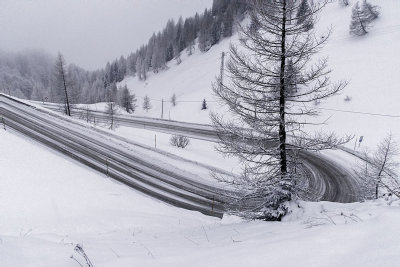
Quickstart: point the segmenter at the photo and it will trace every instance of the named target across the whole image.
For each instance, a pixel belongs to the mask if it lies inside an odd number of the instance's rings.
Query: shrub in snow
[[[353,99],[351,97],[347,95],[344,99],[345,102],[349,102]]]
[[[179,148],[184,148],[190,143],[190,139],[188,137],[180,135],[172,135],[170,139],[170,144]]]

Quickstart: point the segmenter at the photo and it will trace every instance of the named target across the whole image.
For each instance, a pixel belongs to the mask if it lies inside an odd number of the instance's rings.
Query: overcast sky
[[[168,19],[191,16],[197,12],[201,12],[212,5],[212,0],[0,0],[0,49],[7,51],[19,51],[29,49],[42,49],[55,55],[59,50],[63,53],[67,61],[91,70],[103,67],[107,61],[113,60],[121,55],[126,55],[135,50],[149,38],[153,32],[162,29]]]

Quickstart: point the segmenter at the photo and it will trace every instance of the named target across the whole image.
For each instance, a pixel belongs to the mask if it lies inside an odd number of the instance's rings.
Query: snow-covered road
[[[175,159],[178,164],[174,166],[159,158],[155,159],[151,154],[156,152],[137,147],[132,148],[132,144],[116,139],[112,136],[75,120],[63,117],[17,100],[0,94],[0,114],[6,120],[6,125],[50,147],[63,153],[100,172],[156,198],[180,207],[199,211],[205,214],[217,216],[222,216],[224,209],[223,204],[231,199],[231,192],[220,185],[179,169],[179,159]],[[302,154],[302,159],[312,175],[308,184],[314,193],[313,200],[321,200],[341,202],[352,202],[357,201],[357,181],[351,173],[328,158],[315,154]],[[180,129],[175,132],[168,121],[147,119],[152,123],[159,123],[154,127],[175,133],[180,133],[185,130]],[[192,128],[191,135],[196,136],[196,131],[201,129],[204,125],[198,127],[194,124],[177,123],[187,128]],[[194,163],[192,167],[194,172],[199,166]],[[146,120],[141,121],[146,125]],[[205,135],[202,131],[201,138]]]
[[[303,163],[310,175],[307,180],[302,182],[308,189],[305,199],[330,201],[346,203],[350,202],[354,202],[358,200],[359,192],[358,179],[354,175],[353,171],[346,166],[340,164],[331,158],[321,154],[306,152],[302,152],[301,157]],[[215,142],[219,140],[218,134],[211,125],[183,122],[128,115],[116,115],[114,119],[120,125],[137,128],[149,129],[160,132],[172,134],[182,134],[197,139]],[[97,110],[90,110],[90,114],[98,122],[107,122],[107,116],[105,112]],[[51,103],[38,103],[41,105],[52,110],[57,111],[63,110],[59,104]],[[78,118],[83,118],[87,110],[84,108],[75,108],[73,115]]]
[[[151,157],[151,151],[145,151],[137,147],[133,147],[128,144],[121,144],[122,140],[114,140],[110,137],[76,123],[66,118],[59,118],[49,113],[40,112],[33,107],[2,95],[0,99],[0,113],[6,123],[6,127],[10,127],[92,168],[145,193],[156,198],[179,207],[196,210],[206,214],[221,217],[223,210],[223,203],[229,199],[227,191],[215,183],[211,183],[196,176],[180,170],[174,166]],[[194,170],[200,166],[193,166]]]

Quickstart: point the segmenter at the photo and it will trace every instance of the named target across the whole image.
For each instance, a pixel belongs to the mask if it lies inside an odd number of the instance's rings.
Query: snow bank
[[[66,267],[79,266],[70,258],[71,254],[83,263],[82,259],[74,250],[75,244],[80,243],[91,260],[96,267],[153,266],[352,266],[395,266],[400,260],[398,250],[400,246],[400,205],[396,201],[389,207],[385,201],[379,202],[344,204],[322,202],[318,203],[293,203],[293,212],[282,222],[247,222],[234,217],[227,216],[222,220],[205,216],[201,214],[176,208],[154,200],[103,176],[19,135],[1,130],[0,138],[0,266],[53,266]]]

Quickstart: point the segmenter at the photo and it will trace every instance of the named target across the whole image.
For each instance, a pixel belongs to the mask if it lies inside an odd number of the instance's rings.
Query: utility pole
[[[162,104],[161,117],[163,120],[163,111],[164,105],[164,101],[162,98]]]

